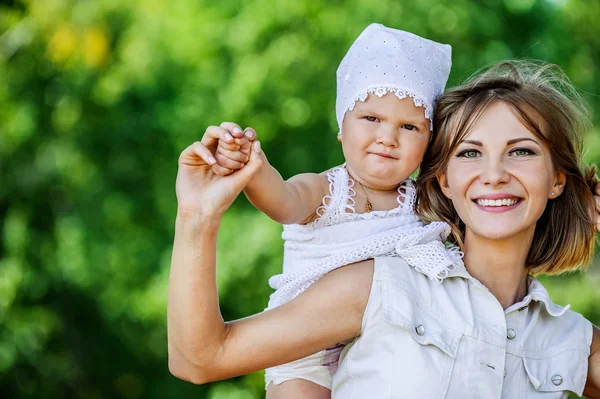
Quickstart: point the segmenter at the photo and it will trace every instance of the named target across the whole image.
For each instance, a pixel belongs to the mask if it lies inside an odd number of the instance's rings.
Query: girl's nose
[[[398,147],[399,145],[398,134],[399,136],[399,131],[393,127],[389,126],[382,125],[378,131],[377,139],[376,142],[386,147]]]

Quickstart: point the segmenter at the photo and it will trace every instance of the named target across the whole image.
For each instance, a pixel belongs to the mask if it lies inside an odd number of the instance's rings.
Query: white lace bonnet
[[[399,99],[411,96],[416,106],[424,106],[425,116],[430,122],[430,128],[433,129],[432,117],[435,99],[443,92],[449,75],[451,64],[451,46],[428,40],[407,32],[386,27],[380,24],[370,24],[359,36],[351,46],[337,70],[337,85],[336,114],[340,135],[344,116],[347,111],[353,110],[357,100],[365,101],[369,93],[373,93],[380,97],[389,92],[394,92]]]

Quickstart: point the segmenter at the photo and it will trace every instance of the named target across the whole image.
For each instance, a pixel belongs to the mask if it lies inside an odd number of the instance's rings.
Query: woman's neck
[[[469,273],[487,287],[505,309],[522,300],[527,295],[527,276],[526,261],[533,238],[533,231],[527,231],[505,240],[487,239],[467,230],[465,235],[464,262]]]

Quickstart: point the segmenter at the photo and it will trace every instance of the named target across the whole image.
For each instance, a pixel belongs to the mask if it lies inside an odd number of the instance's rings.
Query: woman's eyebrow
[[[536,140],[529,138],[516,138],[518,139],[509,140],[507,143],[507,145],[511,145],[522,141],[531,141],[539,145],[539,144]]]
[[[460,143],[462,144],[463,143],[471,144],[476,146],[483,147],[483,144],[481,142],[473,140],[464,140]]]
[[[536,140],[529,138],[518,138],[516,139],[508,140],[507,145],[511,145],[522,141],[531,141],[539,145],[539,144]],[[460,144],[465,143],[470,144],[481,147],[483,146],[482,142],[473,140],[463,140]]]

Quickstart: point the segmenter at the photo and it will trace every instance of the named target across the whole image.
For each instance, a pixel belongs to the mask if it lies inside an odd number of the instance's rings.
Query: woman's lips
[[[489,198],[491,197],[474,199],[473,202],[478,208],[486,212],[496,213],[500,213],[512,210],[519,206],[523,202],[523,198],[513,197],[502,197],[495,195],[493,195],[497,198]]]

